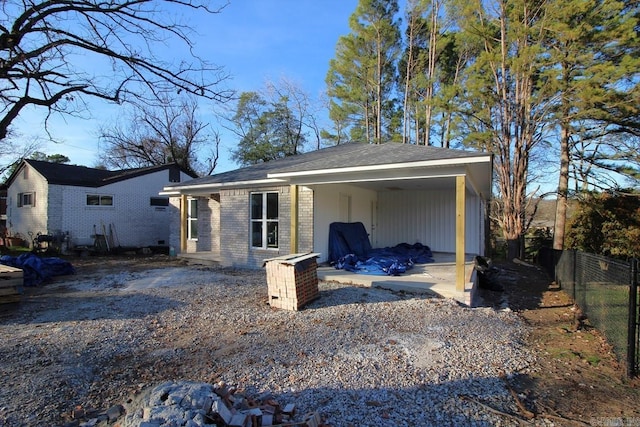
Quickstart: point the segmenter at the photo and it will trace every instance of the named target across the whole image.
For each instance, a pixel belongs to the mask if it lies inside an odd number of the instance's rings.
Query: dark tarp
[[[364,226],[361,222],[348,223],[338,222],[330,223],[329,232],[329,262],[335,262],[346,255],[353,254],[358,257],[365,256],[372,249],[367,232]]]
[[[499,292],[504,291],[504,288],[500,282],[500,270],[496,267],[495,267],[490,259],[480,256],[476,256],[474,260],[474,268],[478,274],[478,283],[480,288]]]
[[[418,243],[412,244],[402,243],[393,247],[379,248],[372,248],[365,227],[361,222],[349,223],[339,223],[330,223],[329,236],[329,262],[337,268],[363,274],[386,275],[399,275],[412,268],[414,264],[434,262],[432,253],[429,247]]]
[[[32,253],[25,253],[16,257],[7,255],[0,257],[0,263],[9,266],[19,268],[23,270],[23,278],[24,286],[36,286],[44,282],[49,280],[54,276],[75,274],[75,268],[67,261],[54,257],[46,258],[42,258]]]

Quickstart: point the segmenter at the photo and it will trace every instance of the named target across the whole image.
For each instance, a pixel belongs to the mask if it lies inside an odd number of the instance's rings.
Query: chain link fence
[[[559,286],[572,297],[575,303],[594,326],[607,338],[619,360],[627,366],[627,372],[629,376],[639,375],[640,361],[640,333],[639,329],[638,260],[634,259],[628,262],[574,250],[561,251],[542,247],[538,253],[538,263]]]

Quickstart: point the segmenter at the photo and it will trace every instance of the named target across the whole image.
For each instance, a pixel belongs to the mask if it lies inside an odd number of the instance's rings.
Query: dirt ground
[[[537,354],[540,367],[534,374],[517,377],[509,382],[521,401],[523,414],[532,417],[542,414],[560,425],[629,426],[640,426],[640,379],[629,379],[626,375],[626,367],[618,362],[610,346],[599,332],[589,325],[588,319],[583,319],[568,295],[548,279],[545,273],[536,267],[525,266],[512,263],[495,263],[512,280],[505,285],[503,296],[496,292],[482,291],[487,301],[498,304],[506,299],[510,308],[518,313],[532,329],[527,343]]]
[[[618,362],[610,347],[597,330],[589,326],[588,320],[578,322],[579,314],[570,300],[569,296],[553,284],[539,268],[511,263],[495,263],[510,279],[503,292],[481,291],[486,304],[504,307],[505,303],[522,317],[531,328],[528,344],[538,357],[540,367],[533,373],[510,378],[509,383],[516,399],[521,405],[521,415],[532,420],[544,418],[560,426],[586,425],[603,426],[640,426],[640,379],[627,379],[626,368]],[[163,266],[184,264],[180,260],[159,255],[142,257],[95,257],[70,259],[80,275],[112,269],[134,271]],[[35,293],[39,292],[38,287],[28,291]]]

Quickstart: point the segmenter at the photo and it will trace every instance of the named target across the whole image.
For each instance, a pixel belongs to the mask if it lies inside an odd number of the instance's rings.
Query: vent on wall
[[[177,167],[170,167],[169,170],[169,181],[172,182],[180,182],[180,169]]]

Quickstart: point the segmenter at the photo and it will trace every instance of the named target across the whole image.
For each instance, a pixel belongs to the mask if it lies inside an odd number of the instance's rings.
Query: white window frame
[[[198,198],[187,198],[187,239],[189,240],[198,241]]]
[[[35,193],[33,192],[24,192],[22,193],[18,193],[18,207],[31,207],[35,206],[34,199],[35,201]],[[26,199],[28,199],[28,203],[25,202]]]
[[[252,249],[275,250],[279,249],[279,212],[280,208],[279,203],[279,193],[274,191],[268,191],[266,192],[254,192],[250,193],[249,208],[249,244]],[[268,195],[276,195],[276,201],[277,214],[275,218],[268,218],[267,210],[268,208]],[[252,204],[254,196],[262,196],[262,209],[260,218],[253,218],[253,206]],[[259,225],[261,235],[260,238],[260,245],[254,245],[254,225]],[[270,228],[274,231],[269,232]]]
[[[114,195],[108,194],[102,194],[86,193],[86,206],[93,208],[113,208],[115,199]],[[97,197],[99,203],[95,204],[89,204],[89,197]],[[111,203],[107,203],[108,200]]]

